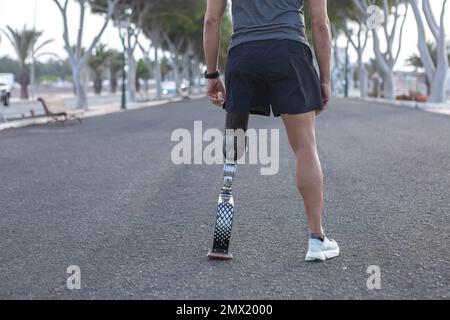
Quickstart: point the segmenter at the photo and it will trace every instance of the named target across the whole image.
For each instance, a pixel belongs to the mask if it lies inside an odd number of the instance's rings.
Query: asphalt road
[[[32,127],[0,133],[0,298],[39,299],[332,299],[386,299],[429,298],[450,299],[450,117],[418,111],[355,101],[336,100],[328,111],[318,118],[318,134],[320,153],[326,177],[326,231],[341,245],[342,257],[323,263],[304,263],[308,233],[303,208],[294,186],[294,158],[287,143],[285,132],[281,130],[281,160],[279,174],[267,178],[259,174],[259,166],[239,166],[235,189],[236,213],[231,247],[236,259],[230,262],[207,261],[206,255],[211,246],[217,198],[221,184],[222,166],[174,165],[170,160],[172,130],[179,128],[193,130],[194,120],[204,120],[203,128],[223,128],[223,111],[208,105],[204,99],[88,119],[81,125]],[[72,264],[81,268],[81,290],[66,289],[67,269]],[[381,271],[381,290],[369,290],[366,285],[369,265],[378,265]],[[280,119],[254,117],[250,120],[253,128],[282,128]]]

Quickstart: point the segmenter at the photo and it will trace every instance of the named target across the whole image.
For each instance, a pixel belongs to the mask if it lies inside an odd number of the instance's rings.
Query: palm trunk
[[[97,74],[95,75],[94,84],[94,93],[98,95],[100,95],[102,91],[102,79],[101,74]]]
[[[33,100],[35,97],[36,91],[36,81],[35,66],[35,62],[34,57],[30,67],[30,80],[31,96]]]
[[[26,67],[24,67],[21,72],[20,75],[20,81],[19,79],[21,90],[20,89],[21,94],[20,95],[21,99],[26,100],[30,99],[29,98],[28,88],[29,80],[29,75],[27,69],[26,71]]]
[[[140,81],[139,77],[136,76],[135,80],[135,84],[136,92],[140,93],[141,85],[140,86]]]

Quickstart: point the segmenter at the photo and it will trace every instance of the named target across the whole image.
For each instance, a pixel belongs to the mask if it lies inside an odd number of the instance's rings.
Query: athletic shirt
[[[231,39],[230,48],[246,42],[264,40],[274,40],[288,39],[297,41],[308,45],[305,29],[305,25],[303,9],[304,0],[232,0],[233,30],[234,31]]]

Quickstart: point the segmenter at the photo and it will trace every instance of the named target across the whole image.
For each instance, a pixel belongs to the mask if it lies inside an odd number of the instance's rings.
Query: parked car
[[[167,81],[162,83],[162,94],[165,95],[173,95],[177,93],[176,83],[173,81]],[[184,80],[180,85],[181,94],[182,93],[184,93],[188,91],[189,87],[189,82]]]
[[[163,82],[162,85],[162,94],[165,95],[172,95],[176,93],[176,86],[175,82],[171,82],[167,81],[169,82]]]
[[[5,106],[9,106],[10,102],[11,92],[11,87],[9,83],[5,80],[1,78],[0,79],[0,102]]]

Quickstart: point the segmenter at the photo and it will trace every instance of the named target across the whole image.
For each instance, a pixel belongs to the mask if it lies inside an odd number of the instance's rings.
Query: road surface
[[[329,236],[339,241],[342,257],[323,263],[304,263],[308,235],[303,208],[294,186],[294,158],[287,143],[285,133],[281,129],[280,170],[276,176],[260,176],[258,166],[239,166],[235,187],[236,215],[231,248],[236,259],[225,263],[205,260],[211,245],[217,197],[221,184],[222,166],[192,165],[175,166],[171,161],[171,132],[179,127],[193,130],[194,120],[203,120],[203,128],[223,128],[223,111],[207,104],[206,100],[196,100],[88,119],[81,125],[32,127],[0,133],[0,298],[39,299],[355,299],[449,299],[450,271],[450,117],[413,110],[349,100],[336,100],[328,111],[318,118],[319,147],[326,178],[326,230]],[[81,268],[81,290],[70,290],[66,288],[67,268],[75,264]],[[367,289],[368,266],[379,266],[381,273],[381,290]],[[252,128],[282,128],[280,119],[252,117]]]

